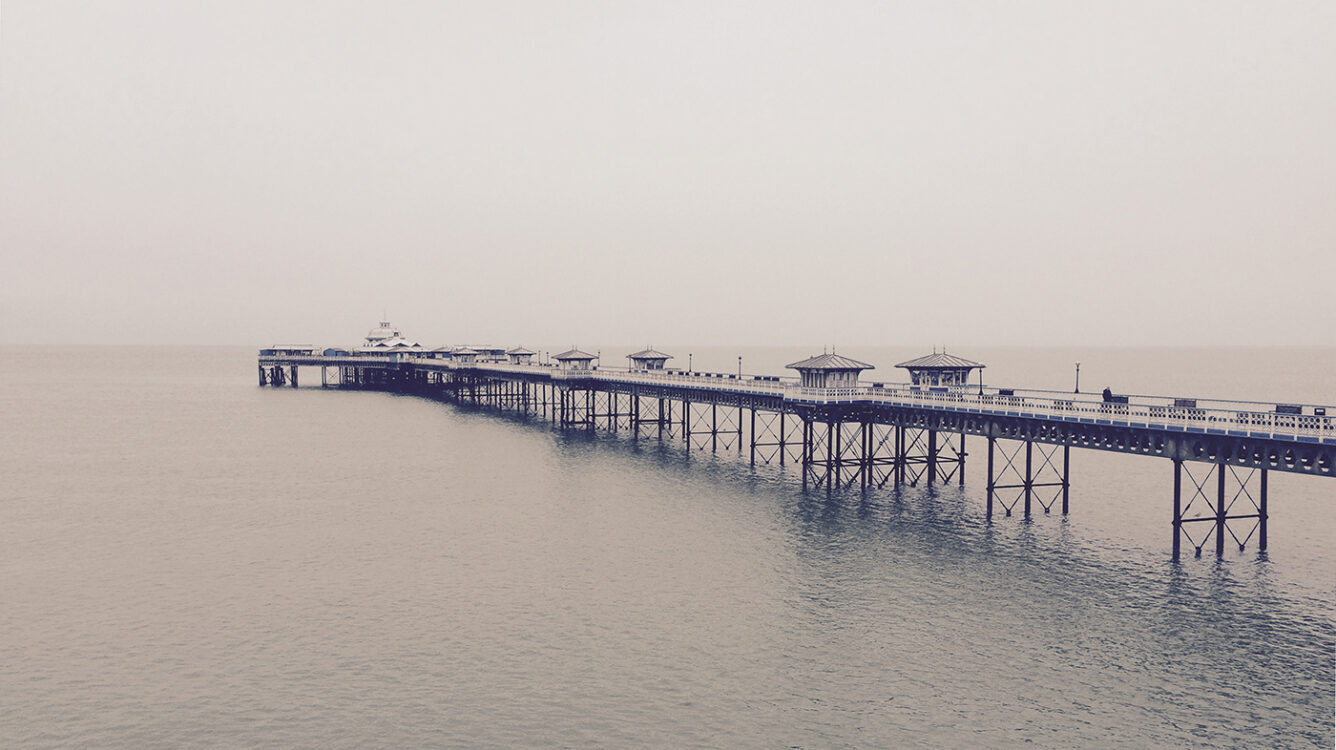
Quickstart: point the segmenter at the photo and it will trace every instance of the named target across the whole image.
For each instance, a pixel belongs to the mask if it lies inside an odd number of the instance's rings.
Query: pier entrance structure
[[[1137,396],[1111,403],[1062,392],[967,386],[969,372],[983,365],[958,358],[949,384],[928,385],[925,376],[940,359],[923,358],[899,365],[920,373],[919,384],[859,384],[859,373],[873,366],[835,354],[823,354],[790,365],[800,377],[593,367],[596,356],[575,348],[555,356],[556,364],[480,361],[476,351],[456,349],[445,359],[391,346],[372,353],[308,347],[272,347],[259,352],[260,385],[297,385],[298,367],[321,367],[322,384],[412,393],[511,412],[569,428],[631,432],[634,436],[683,440],[687,450],[746,451],[751,463],[801,464],[805,486],[826,489],[965,482],[967,436],[986,441],[987,515],[1070,510],[1070,452],[1075,447],[1166,459],[1173,488],[1172,539],[1176,559],[1185,539],[1197,555],[1211,546],[1222,556],[1227,542],[1267,547],[1268,473],[1277,471],[1331,478],[1336,475],[1336,416],[1331,407]],[[322,374],[331,369],[339,374],[335,384]]]

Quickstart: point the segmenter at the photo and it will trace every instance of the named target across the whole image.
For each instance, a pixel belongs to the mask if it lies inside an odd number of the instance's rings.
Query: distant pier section
[[[258,352],[259,385],[298,386],[299,368],[318,368],[322,387],[387,390],[495,409],[549,422],[562,429],[604,430],[685,443],[686,450],[746,451],[749,461],[800,466],[804,488],[836,489],[965,482],[967,436],[982,440],[986,456],[986,516],[1070,510],[1071,449],[1105,450],[1164,459],[1172,465],[1172,551],[1176,560],[1185,542],[1199,556],[1208,545],[1223,556],[1227,541],[1244,550],[1250,542],[1267,549],[1268,472],[1279,471],[1329,478],[1336,475],[1336,413],[1330,406],[1115,394],[1087,394],[986,386],[983,364],[939,351],[896,365],[907,382],[866,382],[862,375],[874,365],[828,351],[788,365],[795,376],[706,372],[668,366],[675,357],[650,347],[625,355],[626,366],[601,366],[600,357],[575,347],[545,359],[530,349],[472,345],[426,348],[384,321],[356,348],[274,345]]]

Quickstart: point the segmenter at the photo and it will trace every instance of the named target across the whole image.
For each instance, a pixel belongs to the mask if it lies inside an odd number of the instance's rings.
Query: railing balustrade
[[[1065,392],[1009,389],[1004,393],[978,386],[958,386],[926,388],[902,384],[831,388],[802,387],[797,379],[723,373],[687,373],[671,370],[635,370],[606,366],[587,370],[563,370],[551,363],[522,365],[485,362],[460,363],[447,359],[416,357],[405,353],[387,356],[339,355],[273,355],[260,357],[261,363],[277,364],[347,366],[382,364],[409,364],[429,370],[471,370],[544,376],[552,380],[590,379],[611,382],[655,384],[783,398],[798,403],[833,404],[863,403],[945,409],[1031,418],[1088,421],[1135,427],[1154,427],[1195,432],[1245,432],[1251,435],[1284,439],[1315,439],[1336,442],[1336,415],[1275,413],[1273,405],[1256,402],[1187,399],[1156,396],[1127,396],[1128,402],[1108,402]],[[1323,407],[1301,407],[1313,412]]]

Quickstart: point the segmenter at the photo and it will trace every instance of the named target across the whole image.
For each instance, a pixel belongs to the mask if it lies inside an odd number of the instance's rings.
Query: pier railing
[[[602,368],[587,370],[559,370],[539,365],[478,365],[455,366],[520,373],[549,372],[556,380],[593,379],[610,382],[658,384],[753,395],[779,396],[796,403],[819,405],[858,404],[917,407],[997,415],[1085,422],[1108,425],[1296,440],[1336,442],[1336,417],[1312,413],[1325,407],[1297,407],[1308,414],[1282,414],[1260,409],[1266,405],[1255,402],[1205,400],[1150,396],[1127,396],[1126,401],[1108,402],[1088,396],[1060,392],[1007,389],[964,386],[932,389],[904,384],[830,388],[802,387],[795,378],[767,378],[763,376],[723,374],[691,374],[666,371]]]
[[[1307,405],[1289,406],[1296,413],[1281,413],[1276,404],[1136,395],[1120,396],[1110,402],[1087,394],[974,386],[925,387],[906,384],[880,384],[840,388],[803,388],[796,378],[723,373],[703,373],[668,370],[635,370],[611,367],[566,371],[551,363],[521,365],[484,362],[461,363],[446,359],[416,357],[405,353],[385,356],[339,355],[289,355],[261,357],[261,361],[316,366],[340,366],[409,364],[430,371],[468,370],[536,376],[556,381],[596,380],[605,382],[656,385],[758,396],[779,397],[800,405],[877,405],[935,409],[1004,416],[1084,422],[1129,427],[1327,443],[1336,443],[1336,408]]]
[[[1336,443],[1336,417],[1311,414],[1282,414],[1269,411],[1169,406],[1159,402],[1175,400],[1156,397],[1153,403],[1109,402],[1072,398],[1040,398],[997,393],[937,392],[884,387],[860,389],[868,402],[892,405],[904,405],[1011,416],[1085,422],[1121,426],[1286,439],[1306,439]]]
[[[409,361],[407,355],[362,355],[348,354],[324,356],[326,355],[261,355],[258,360],[262,364],[293,364],[315,366],[349,366],[387,364]],[[420,361],[429,362],[434,360],[425,359]]]

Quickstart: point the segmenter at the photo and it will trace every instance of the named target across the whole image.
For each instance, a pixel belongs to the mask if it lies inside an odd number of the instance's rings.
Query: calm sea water
[[[972,462],[967,487],[804,495],[797,473],[647,440],[574,434],[410,397],[374,393],[256,388],[253,349],[9,349],[0,355],[0,746],[25,748],[396,747],[1332,747],[1336,638],[1336,481],[1279,474],[1271,479],[1271,550],[1169,562],[1171,471],[1168,461],[1074,450],[1072,515],[983,521],[982,463]],[[1082,360],[1082,388],[1336,403],[1336,350],[1008,350],[959,352],[987,361],[990,384],[1070,388],[1074,360]],[[776,371],[808,350],[742,350],[747,371]],[[696,368],[735,369],[738,350],[693,350]],[[848,350],[881,366],[875,378],[919,350]]]

